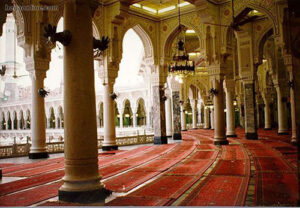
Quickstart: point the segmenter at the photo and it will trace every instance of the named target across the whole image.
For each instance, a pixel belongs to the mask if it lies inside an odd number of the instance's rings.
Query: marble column
[[[37,63],[42,64],[37,60],[30,59],[26,61],[26,67],[30,72],[32,83],[32,94],[31,117],[31,139],[32,143],[30,148],[29,157],[30,159],[34,159],[45,158],[49,157],[46,146],[46,139],[45,108],[44,97],[41,97],[38,92],[40,88],[44,88],[44,80],[46,76],[46,69],[40,69],[36,68],[31,70],[27,66],[36,66],[37,68]],[[48,61],[45,61],[47,66]]]
[[[99,175],[98,166],[97,128],[96,119],[96,108],[94,78],[93,55],[92,19],[91,0],[66,0],[64,3],[64,29],[70,31],[72,35],[72,40],[70,44],[64,48],[64,99],[65,127],[64,132],[65,142],[65,175],[63,178],[63,184],[59,189],[59,200],[69,202],[85,203],[102,202],[110,192],[106,190],[101,182],[101,175]]]
[[[197,100],[191,100],[192,116],[192,127],[193,129],[197,129]]]
[[[215,118],[214,120],[215,113],[214,112],[214,108],[211,108],[210,115],[210,126],[213,131],[214,129],[214,124]]]
[[[226,136],[229,137],[234,137],[238,136],[235,134],[235,115],[234,106],[233,102],[235,85],[234,80],[227,80],[225,81],[226,91],[226,122],[227,126],[226,131]]]
[[[104,96],[103,111],[104,119],[103,117],[104,123],[104,140],[102,146],[102,150],[107,151],[113,150],[117,150],[119,148],[118,147],[116,143],[115,116],[115,109],[113,100],[110,95],[114,92],[113,88],[114,82],[108,82],[104,87]]]
[[[180,97],[180,92],[178,91],[172,91],[173,115],[172,114],[173,122],[173,140],[180,140],[182,139],[181,130],[181,114]]]
[[[210,123],[209,112],[209,108],[210,107],[206,106],[204,108],[204,129],[210,129]]]
[[[180,107],[181,107],[181,130],[183,131],[187,131],[186,124],[185,112],[184,103],[182,103]]]
[[[283,96],[282,89],[279,85],[276,86],[277,96],[278,120],[278,134],[282,134],[284,135],[288,134],[288,122],[287,117],[286,104],[287,98]]]
[[[246,139],[249,139],[254,140],[258,139],[256,122],[255,105],[255,100],[254,89],[255,91],[254,82],[250,80],[248,81],[244,81],[244,103],[245,123],[245,135]]]
[[[167,137],[172,137],[172,110],[171,108],[172,102],[170,98],[168,98],[165,103],[166,115],[166,133]]]
[[[160,84],[161,85],[154,85],[153,88],[153,112],[152,110],[153,116],[153,120],[154,138],[154,144],[167,144],[168,142],[166,134],[166,130],[165,111],[165,99],[164,85]]]
[[[224,102],[223,84],[223,80],[222,76],[219,76],[219,78],[215,78],[213,81],[213,85],[217,92],[218,93],[213,96],[214,108],[214,144],[219,145],[226,145],[228,144],[228,140],[226,139],[225,124]]]

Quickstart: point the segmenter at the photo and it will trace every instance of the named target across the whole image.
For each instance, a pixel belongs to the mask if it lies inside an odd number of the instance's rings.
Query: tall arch
[[[143,44],[145,52],[145,58],[149,60],[154,61],[154,56],[155,58],[153,43],[151,42],[153,42],[149,35],[143,27],[139,24],[134,24],[136,25],[128,25],[124,31],[122,32],[121,39],[122,41],[120,42],[123,42],[124,37],[127,32],[129,29],[133,29],[140,38]],[[122,50],[123,52],[123,49]]]

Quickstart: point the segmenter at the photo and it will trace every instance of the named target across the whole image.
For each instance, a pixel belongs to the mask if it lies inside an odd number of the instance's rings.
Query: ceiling
[[[158,10],[172,6],[176,5],[178,4],[178,0],[146,0],[139,2],[139,4]],[[186,1],[180,0],[180,3],[182,3]]]

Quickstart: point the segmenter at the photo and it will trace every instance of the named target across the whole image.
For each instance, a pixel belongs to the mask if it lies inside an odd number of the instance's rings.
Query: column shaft
[[[166,130],[165,111],[165,100],[163,100],[164,94],[164,86],[162,85],[158,85],[160,86],[153,86],[153,119],[154,139],[154,144],[167,144],[168,142],[166,134]]]
[[[271,128],[271,117],[270,110],[270,106],[269,102],[265,101],[265,106],[264,108],[265,112],[264,110],[265,120],[265,124],[264,126],[265,130],[271,130],[272,126]]]
[[[209,111],[209,109],[206,105],[204,108],[204,129],[209,129],[210,127]]]
[[[191,103],[192,105],[192,127],[193,129],[197,129],[197,100],[195,100]]]
[[[115,121],[114,104],[113,100],[110,96],[113,92],[113,83],[107,83],[104,87],[104,101],[103,105],[104,125],[104,140],[102,145],[102,149],[106,151],[113,150],[117,150],[118,148],[116,141]]]
[[[235,130],[235,118],[233,100],[233,91],[232,93],[231,89],[227,89],[226,92],[226,121],[227,127],[226,136],[229,137],[236,137]]]
[[[40,88],[44,88],[44,79],[46,75],[46,71],[34,71],[31,76],[32,82],[32,90],[31,123],[31,136],[32,144],[30,148],[29,157],[30,159],[47,158],[48,156],[47,150],[46,147],[46,139],[45,112],[45,107],[44,98],[40,96],[38,92]]]
[[[172,117],[173,121],[172,120],[173,126],[173,140],[180,140],[182,139],[181,130],[181,114],[180,99],[180,95],[179,91],[173,91],[172,93],[173,113]]]
[[[288,134],[288,124],[286,110],[286,104],[284,100],[285,99],[282,95],[281,89],[278,87],[276,87],[277,94],[277,98],[278,116],[278,134]]]
[[[181,129],[182,131],[186,131],[187,130],[186,127],[186,122],[185,113],[184,104],[181,104]]]
[[[98,170],[97,126],[96,121],[96,108],[94,78],[93,57],[92,17],[90,0],[84,1],[74,1],[68,0],[64,2],[64,29],[69,30],[72,34],[72,40],[70,44],[64,48],[64,99],[65,127],[64,131],[65,155],[65,175],[63,178],[63,184],[59,190],[59,200],[70,202],[87,203],[95,202],[104,200],[108,193],[104,188]]]
[[[172,112],[171,105],[172,103],[170,98],[168,98],[165,103],[166,113],[166,135],[169,137],[173,136],[172,135]]]
[[[254,140],[258,139],[257,132],[255,108],[255,102],[254,87],[254,83],[244,83],[244,92],[245,90],[244,97],[244,103],[245,123],[245,135],[246,139],[250,139]]]
[[[214,94],[214,130],[215,128],[214,135],[214,144],[220,145],[224,145],[228,144],[228,140],[226,139],[225,128],[225,122],[224,105],[224,101],[223,84],[223,80],[221,77],[220,80],[215,79],[214,82],[214,87],[217,91],[218,92],[215,96]]]

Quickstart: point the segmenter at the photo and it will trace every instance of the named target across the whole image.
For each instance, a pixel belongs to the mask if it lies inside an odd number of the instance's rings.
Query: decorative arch
[[[154,52],[154,48],[152,43],[153,41],[149,35],[143,27],[142,25],[134,23],[134,24],[127,25],[126,29],[123,30],[121,36],[121,42],[123,42],[124,37],[127,32],[129,29],[133,29],[140,38],[142,42],[144,47],[145,57],[146,59],[150,59],[150,60],[154,61],[154,56],[155,58]]]
[[[130,99],[124,99],[123,104],[124,108],[123,115],[123,125],[124,127],[128,127],[133,125],[133,113],[131,108],[131,104],[129,100]]]
[[[268,29],[265,33],[264,32],[258,40],[257,45],[258,45],[257,50],[258,50],[256,54],[258,54],[258,63],[260,63],[261,65],[263,58],[264,46],[266,42],[268,39],[269,38],[274,34],[273,32],[273,28],[268,28]]]
[[[179,32],[179,26],[177,25],[165,36],[167,37],[163,43],[163,54],[165,58],[166,59],[170,59],[172,56],[171,51],[172,53],[172,46],[174,39],[178,36]],[[180,24],[183,26],[183,29],[187,28],[191,28],[195,31],[198,38],[199,44],[200,46],[201,39],[197,30],[197,28],[192,25],[185,22]]]
[[[136,111],[137,115],[136,114],[137,118],[137,126],[142,126],[146,125],[146,115],[147,115],[146,111],[145,100],[141,97],[137,99],[137,113]]]
[[[237,16],[244,10],[248,8],[259,11],[260,12],[268,16],[269,21],[272,23],[270,27],[272,27],[275,35],[279,35],[280,33],[279,28],[279,24],[277,19],[273,14],[271,11],[272,11],[272,9],[265,7],[264,7],[260,5],[260,1],[256,2],[256,1],[251,2],[247,1],[243,4],[242,0],[241,3],[237,5],[235,3],[235,16]],[[222,35],[222,42],[225,46],[225,50],[227,50],[227,47],[230,46],[230,41],[228,42],[227,40],[229,36],[228,34],[229,32],[228,28],[224,27],[222,29],[221,27]],[[232,19],[230,18],[224,18],[225,20],[226,21],[221,23],[225,25],[230,25],[232,21]]]

